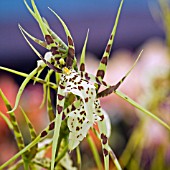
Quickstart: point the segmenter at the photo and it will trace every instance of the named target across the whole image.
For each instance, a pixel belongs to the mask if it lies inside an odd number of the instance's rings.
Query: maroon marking
[[[110,40],[112,40],[113,36],[114,35],[110,35]]]
[[[106,56],[102,58],[101,63],[105,65],[107,65],[107,57]]]
[[[63,121],[66,117],[66,116],[63,112],[62,119]]]
[[[96,81],[100,86],[101,84],[100,80],[96,77]]]
[[[50,123],[49,128],[49,130],[53,130],[55,126],[55,122],[51,122],[53,123]]]
[[[67,113],[71,112],[70,111],[68,107],[67,109]]]
[[[65,96],[63,96],[59,94],[58,93],[58,98],[59,100],[63,100]]]
[[[58,48],[56,47],[52,47],[50,51],[51,51],[53,55],[59,54]]]
[[[85,98],[85,102],[87,103],[88,102],[88,98],[89,97]]]
[[[73,104],[71,110],[72,111],[74,111],[76,108]]]
[[[104,119],[104,115],[100,116],[101,120],[102,122]]]
[[[97,73],[97,77],[99,77],[103,78],[105,73],[104,70],[98,70]]]
[[[48,133],[44,130],[41,134],[40,136],[41,138],[46,136],[47,134]]]
[[[80,90],[83,90],[84,89],[83,86],[78,86],[79,91]]]
[[[72,58],[73,58],[75,54],[75,50],[73,48],[69,48],[68,53],[71,57]]]
[[[65,86],[61,85],[60,86],[61,89],[65,89]]]
[[[103,153],[105,157],[108,155],[108,151],[105,149],[103,149]]]
[[[115,90],[120,86],[121,82],[118,82],[115,86],[111,86],[109,92],[112,93],[113,91],[117,91]]]
[[[82,78],[83,76],[83,72],[80,72],[81,76]]]
[[[90,80],[90,76],[89,78],[88,73],[85,73],[85,76],[86,80]]]
[[[81,119],[80,118],[79,123],[83,124],[83,120]]]
[[[74,44],[72,39],[69,35],[68,37],[68,41],[69,45],[74,46]]]
[[[85,64],[83,62],[80,66],[80,71],[85,71]]]
[[[58,115],[59,114],[62,112],[63,108],[62,106],[58,105],[57,106]]]
[[[107,83],[103,81],[102,80],[102,84],[105,86],[107,86]]]
[[[119,87],[121,83],[119,81],[117,84],[108,88],[97,94],[97,96],[98,98],[106,96],[110,94],[114,91]]]
[[[107,139],[106,134],[105,136],[102,132],[101,136],[102,142],[104,145],[107,143]]]
[[[68,55],[66,61],[66,65],[67,67],[71,67],[72,66],[75,53],[74,49],[73,48],[69,48],[68,53]]]
[[[125,80],[126,76],[124,76],[121,81],[123,82]]]
[[[111,45],[109,45],[111,44],[107,45],[106,50],[107,53],[111,52],[110,51]]]
[[[45,35],[45,39],[48,45],[54,43],[54,42],[51,36],[49,35]]]
[[[80,114],[81,115],[83,115],[85,111],[81,111]]]
[[[76,130],[77,131],[81,130],[80,129],[77,125]]]

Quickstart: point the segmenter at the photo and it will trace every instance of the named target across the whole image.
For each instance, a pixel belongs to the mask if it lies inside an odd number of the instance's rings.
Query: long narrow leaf
[[[163,121],[155,115],[144,108],[129,97],[124,94],[121,92],[117,90],[117,91],[114,92],[114,93],[129,103],[136,108],[152,118],[162,125],[167,129],[170,131],[170,125],[169,125]]]

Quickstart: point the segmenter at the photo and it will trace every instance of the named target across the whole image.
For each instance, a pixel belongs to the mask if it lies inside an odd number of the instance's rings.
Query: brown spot
[[[80,115],[83,115],[84,113],[84,111],[82,111],[81,110]]]
[[[103,57],[101,61],[101,63],[107,65],[107,57]]]
[[[104,115],[102,115],[101,117],[100,115],[101,121],[103,121],[104,117]]]
[[[74,44],[72,39],[69,35],[68,37],[68,41],[69,45],[74,46]]]
[[[115,86],[111,86],[110,88],[110,92],[116,91],[119,86],[120,86],[121,82],[119,81]]]
[[[68,56],[66,60],[66,65],[69,69],[71,67],[73,63],[73,59],[74,57],[69,54],[68,55]]]
[[[103,149],[103,153],[105,157],[108,155],[108,151],[105,149]]]
[[[88,98],[89,97],[85,98],[85,102],[87,103],[88,102]]]
[[[77,125],[76,130],[77,131],[81,130],[80,129]]]
[[[65,96],[63,96],[59,94],[58,93],[58,98],[59,100],[63,100]]]
[[[45,38],[46,41],[48,45],[54,43],[53,39],[52,38],[50,35],[46,35]]]
[[[104,70],[98,70],[97,73],[97,77],[99,77],[103,78],[105,73]]]
[[[90,80],[90,76],[89,78],[88,73],[85,73],[85,76],[86,80]]]
[[[125,80],[126,76],[124,76],[121,81],[123,82]]]
[[[71,110],[72,111],[74,111],[76,108],[73,104]]]
[[[47,133],[45,130],[41,133],[40,137],[44,137],[48,134]]]
[[[53,55],[59,54],[58,48],[56,47],[52,47],[50,51],[51,51]]]
[[[62,119],[63,121],[66,117],[66,116],[63,112]]]
[[[80,75],[81,73],[81,77],[83,77],[83,72],[81,70]]]
[[[85,71],[85,64],[83,62],[80,66],[80,71]]]
[[[107,143],[107,139],[106,134],[105,136],[102,132],[101,136],[102,142],[104,145]]]
[[[50,123],[49,128],[49,130],[53,130],[55,126],[55,122],[51,122],[53,123]]]
[[[105,86],[107,86],[107,83],[103,81],[102,80],[102,84]]]
[[[100,80],[96,77],[96,81],[100,86],[101,84]],[[102,76],[102,78],[103,78],[103,77]]]
[[[113,36],[111,33],[110,38],[111,41],[113,37]]]
[[[71,112],[70,111],[68,107],[67,109],[67,113]]]
[[[83,120],[81,119],[80,118],[79,123],[83,124]]]
[[[78,86],[79,91],[80,90],[83,90],[84,89],[83,86]]]
[[[109,45],[111,44],[107,45],[106,50],[107,53],[111,52],[110,51],[111,45]]]
[[[61,85],[60,86],[61,89],[65,89],[65,86]]]
[[[62,112],[63,108],[62,106],[58,105],[57,106],[58,115],[59,114]]]

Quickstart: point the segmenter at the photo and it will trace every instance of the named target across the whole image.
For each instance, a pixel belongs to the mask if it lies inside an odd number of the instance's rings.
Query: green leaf
[[[149,111],[144,108],[129,97],[124,94],[123,93],[119,91],[115,91],[114,93],[129,103],[136,108],[152,118],[162,125],[167,129],[170,131],[170,125],[169,125],[163,121],[155,115]]]

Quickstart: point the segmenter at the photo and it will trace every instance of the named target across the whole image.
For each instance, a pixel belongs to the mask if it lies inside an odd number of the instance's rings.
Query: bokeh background
[[[120,88],[124,92],[142,105],[165,121],[170,124],[170,95],[169,56],[168,47],[166,43],[168,33],[164,26],[165,18],[162,14],[159,4],[157,0],[143,0],[139,1],[133,0],[125,0],[113,46],[111,55],[105,80],[111,84],[116,83],[126,72],[131,66],[141,49],[145,49],[140,61],[132,73]],[[124,169],[159,170],[170,169],[170,156],[169,133],[167,130],[147,117],[137,111],[131,106],[121,99],[113,95],[100,100],[103,107],[108,113],[110,117],[112,125],[112,133],[110,143],[121,163]],[[87,70],[92,73],[95,73],[98,66],[99,60],[101,58],[113,26],[120,0],[88,0],[84,1],[76,0],[69,1],[65,0],[37,0],[36,3],[42,16],[46,18],[53,29],[64,41],[66,40],[64,32],[62,27],[55,16],[46,7],[50,7],[63,18],[70,30],[75,42],[77,58],[80,55],[88,27],[90,30],[87,48]],[[18,22],[31,34],[41,39],[42,37],[40,30],[36,22],[27,10],[22,0],[0,0],[0,65],[20,71],[28,73],[36,67],[38,58],[30,48],[19,31]],[[36,129],[39,133],[47,123],[47,119],[46,108],[38,109],[42,99],[42,87],[38,84],[34,86],[30,82],[24,93],[21,100],[21,104],[35,126]],[[13,135],[8,129],[3,120],[0,117],[0,163],[2,163],[17,151],[16,145],[13,139]],[[16,75],[2,71],[0,71],[0,87],[13,106],[19,86],[24,79]],[[83,158],[86,163],[83,168],[95,168],[94,162],[88,159],[92,152],[87,152],[88,145],[85,141],[82,145]],[[20,110],[16,113],[21,126],[24,126],[23,119],[20,115]],[[4,113],[7,112],[1,99],[0,102],[0,111]],[[40,47],[36,46],[43,56],[46,51]]]

